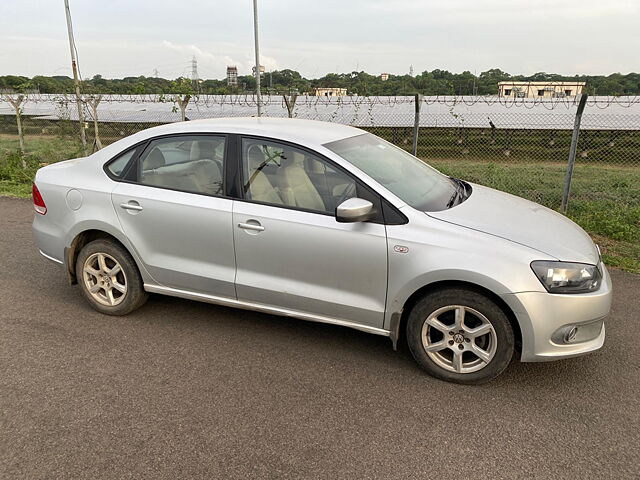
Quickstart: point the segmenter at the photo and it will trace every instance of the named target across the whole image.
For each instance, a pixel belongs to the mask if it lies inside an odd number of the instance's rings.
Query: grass
[[[27,197],[31,195],[31,186],[36,170],[45,164],[52,163],[72,158],[76,158],[83,155],[80,142],[52,136],[25,136],[25,156],[20,156],[19,151],[19,141],[16,135],[0,135],[0,195],[5,195],[21,197]],[[23,159],[27,165],[26,170],[22,166]]]
[[[568,216],[590,233],[601,247],[606,264],[640,274],[640,166],[628,167],[583,161],[579,159],[575,167]],[[421,155],[426,161],[446,174],[508,192],[537,202],[557,210],[561,202],[563,183],[566,167],[563,162],[527,161],[523,159],[507,158],[501,155],[491,157],[493,161],[471,159],[469,155],[453,155],[453,157],[431,156],[435,152],[429,152],[429,156]],[[31,193],[31,183],[36,170],[44,164],[82,156],[81,147],[77,141],[51,136],[27,136],[25,140],[27,155],[21,156],[18,152],[19,145],[16,136],[0,135],[0,194],[27,198]],[[27,169],[22,169],[22,159],[27,163]]]

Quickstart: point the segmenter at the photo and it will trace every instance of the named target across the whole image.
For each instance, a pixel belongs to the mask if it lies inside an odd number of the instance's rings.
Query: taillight
[[[32,189],[32,195],[34,206],[35,212],[44,216],[47,212],[47,208],[45,203],[37,187],[34,182]]]

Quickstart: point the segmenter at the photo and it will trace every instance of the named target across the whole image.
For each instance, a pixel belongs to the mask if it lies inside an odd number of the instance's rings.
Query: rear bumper
[[[501,296],[515,313],[521,328],[522,336],[522,344],[521,361],[526,362],[548,361],[572,357],[592,352],[602,347],[605,339],[604,318],[609,314],[612,297],[612,289],[611,280],[605,265],[601,264],[603,279],[601,288],[596,292],[587,294],[567,295],[550,294],[545,292],[525,292]]]
[[[47,254],[40,249],[39,252],[42,256],[51,261],[58,264],[63,265],[65,263]]]
[[[40,253],[46,258],[58,263],[64,263],[64,248],[62,236],[56,226],[47,221],[43,216],[36,214],[32,225],[32,229],[35,241]]]

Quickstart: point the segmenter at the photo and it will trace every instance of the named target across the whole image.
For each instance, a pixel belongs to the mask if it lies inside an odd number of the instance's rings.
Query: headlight
[[[549,293],[586,293],[596,291],[601,286],[602,275],[597,266],[588,264],[553,261],[535,261],[531,263],[531,268]]]

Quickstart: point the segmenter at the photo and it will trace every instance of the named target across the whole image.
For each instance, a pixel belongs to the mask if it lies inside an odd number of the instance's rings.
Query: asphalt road
[[[106,317],[88,308],[76,287],[67,285],[61,268],[38,255],[30,234],[31,202],[0,197],[0,478],[29,478],[489,478],[640,478],[640,343],[637,338],[640,315],[640,277],[613,270],[615,293],[604,349],[590,356],[546,364],[512,364],[499,379],[479,387],[458,386],[433,379],[417,369],[406,348],[394,353],[388,339],[341,328],[154,295],[143,309],[125,318]]]

